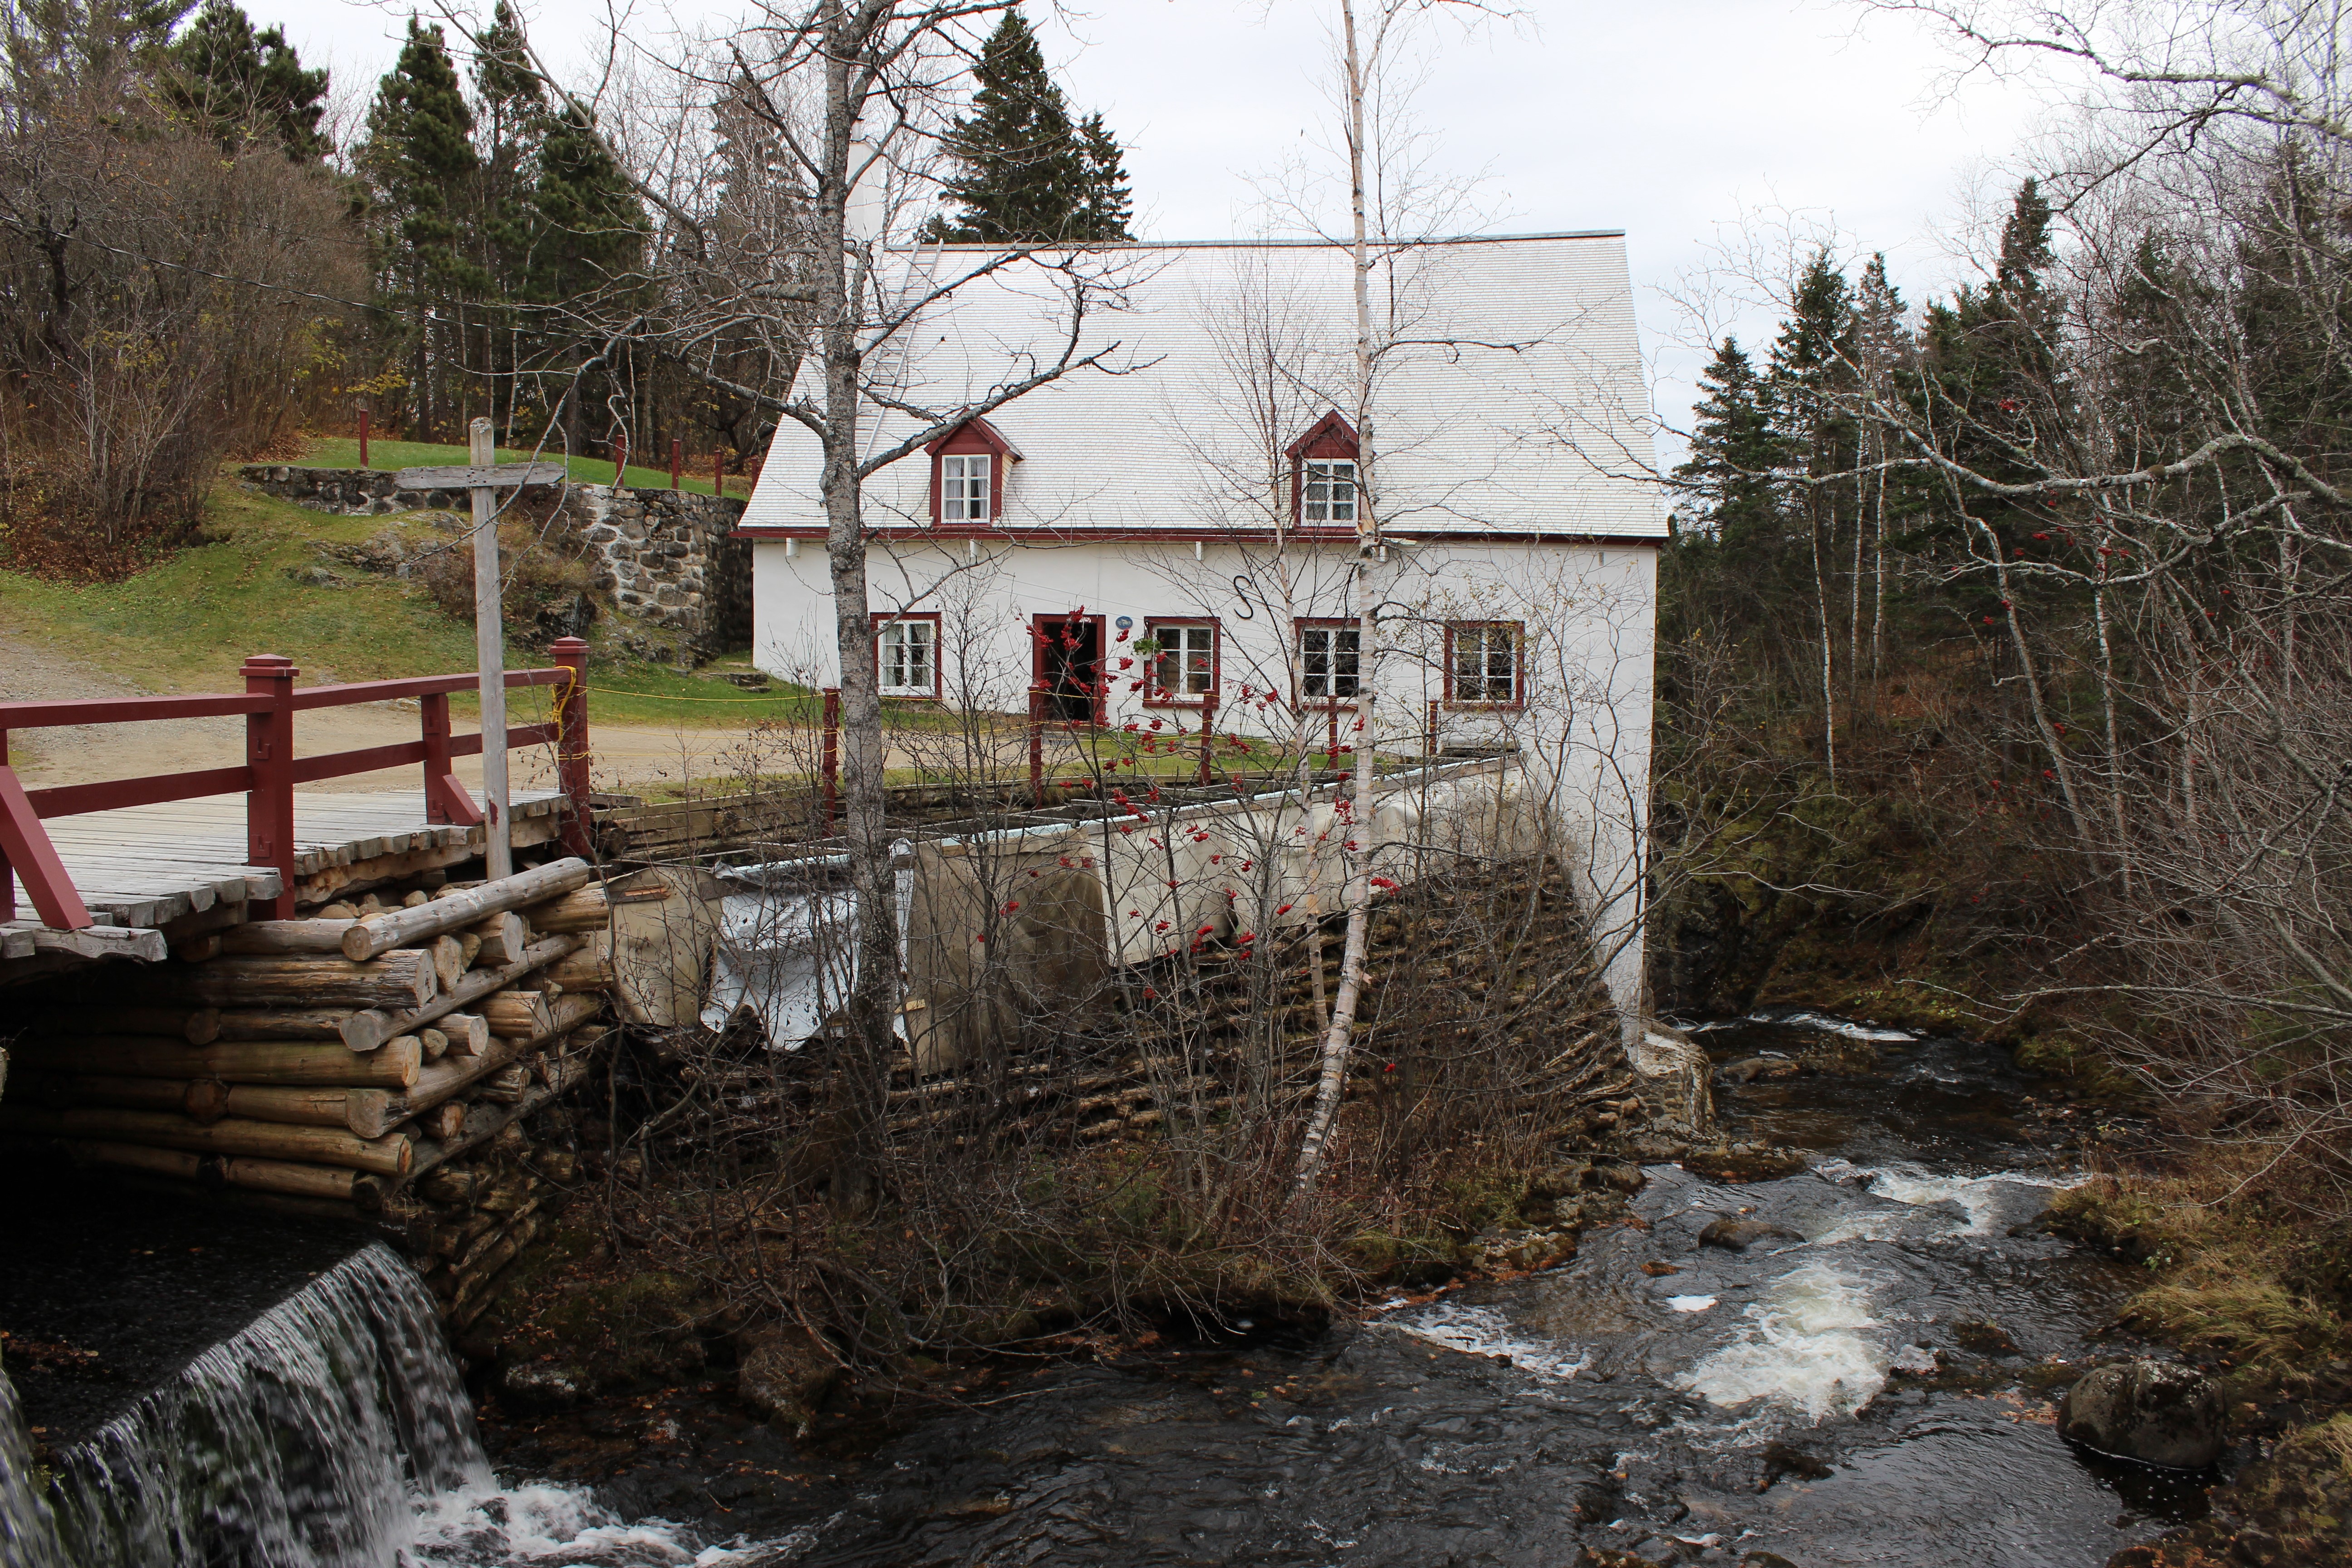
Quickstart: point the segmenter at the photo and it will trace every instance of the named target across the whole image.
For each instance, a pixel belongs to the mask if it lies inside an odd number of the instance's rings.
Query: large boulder
[[[1726,1215],[1716,1219],[1701,1231],[1698,1238],[1700,1246],[1710,1246],[1742,1252],[1755,1242],[1771,1237],[1799,1241],[1804,1239],[1799,1233],[1759,1218]]]
[[[2084,1376],[2070,1388],[2059,1406],[2059,1431],[2063,1437],[2101,1452],[2170,1468],[2198,1468],[2213,1463],[2224,1449],[2225,1405],[2215,1383],[2189,1367],[2143,1360],[2101,1366]]]
[[[779,1427],[798,1435],[806,1432],[818,1407],[840,1374],[839,1359],[813,1335],[797,1326],[765,1329],[747,1338],[739,1366],[739,1394]]]

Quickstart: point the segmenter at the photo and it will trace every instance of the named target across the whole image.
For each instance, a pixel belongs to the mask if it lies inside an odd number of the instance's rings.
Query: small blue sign
[[[1116,618],[1115,625],[1117,631],[1123,635],[1131,631],[1134,624],[1133,616],[1123,615]]]

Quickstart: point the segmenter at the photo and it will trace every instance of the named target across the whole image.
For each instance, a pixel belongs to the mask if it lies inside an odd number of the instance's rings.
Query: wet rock
[[[1851,1076],[1874,1071],[1880,1064],[1880,1053],[1876,1046],[1869,1041],[1840,1037],[1823,1038],[1807,1049],[1796,1064],[1804,1071],[1830,1076]]]
[[[540,1361],[508,1365],[499,1378],[499,1388],[507,1402],[526,1412],[544,1413],[569,1408],[581,1403],[592,1393],[590,1378],[579,1368],[567,1363]]]
[[[1798,1564],[1780,1555],[1770,1552],[1756,1551],[1748,1552],[1740,1560],[1739,1568],[1798,1568]]]
[[[1603,1163],[1593,1166],[1593,1179],[1604,1187],[1627,1195],[1637,1194],[1646,1185],[1647,1177],[1638,1165],[1626,1163]]]
[[[1816,1456],[1794,1446],[1775,1442],[1767,1444],[1762,1453],[1765,1469],[1761,1490],[1767,1490],[1784,1477],[1792,1476],[1803,1480],[1821,1480],[1833,1474],[1832,1466]]]
[[[1769,1238],[1804,1239],[1798,1233],[1767,1221],[1751,1217],[1727,1215],[1718,1217],[1703,1229],[1699,1237],[1700,1245],[1743,1251],[1757,1241]]]
[[[1746,1183],[1780,1179],[1804,1172],[1809,1165],[1802,1152],[1795,1149],[1740,1144],[1691,1152],[1681,1160],[1683,1169],[1709,1180],[1723,1183]]]
[[[1576,1160],[1549,1168],[1529,1178],[1528,1191],[1531,1198],[1556,1199],[1572,1195],[1583,1190],[1593,1169],[1591,1160]]]
[[[815,1416],[816,1408],[837,1380],[840,1369],[837,1358],[810,1333],[795,1326],[763,1330],[751,1336],[745,1344],[739,1367],[738,1392],[742,1398],[775,1424],[803,1434]]]
[[[1795,1075],[1800,1069],[1797,1061],[1777,1055],[1760,1055],[1726,1065],[1717,1071],[1717,1079],[1726,1084],[1743,1085],[1757,1081],[1769,1081]]]
[[[2198,1468],[2214,1462],[2224,1447],[2224,1405],[2218,1386],[2193,1368],[2144,1360],[2105,1366],[2089,1373],[2070,1388],[2059,1405],[2059,1429],[2063,1436],[2101,1452],[2177,1468]]]
[[[1653,1130],[1619,1140],[1616,1145],[1630,1158],[1644,1164],[1670,1163],[1679,1160],[1690,1151],[1691,1143],[1688,1138],[1673,1136]]]
[[[1464,1262],[1469,1267],[1490,1272],[1526,1272],[1547,1268],[1573,1258],[1577,1250],[1577,1236],[1567,1232],[1532,1230],[1524,1232],[1492,1233],[1480,1236],[1465,1247]]]
[[[1952,1324],[1952,1337],[1960,1347],[1977,1354],[1993,1356],[2013,1356],[2022,1353],[2020,1347],[2010,1333],[1998,1323],[1989,1321],[1960,1321]]]

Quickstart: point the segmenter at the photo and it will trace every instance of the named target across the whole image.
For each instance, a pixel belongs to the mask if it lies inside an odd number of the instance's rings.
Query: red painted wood
[[[840,689],[825,688],[823,694],[823,729],[822,750],[823,805],[825,831],[830,832],[836,819],[838,807],[839,737],[840,733]]]
[[[45,819],[251,790],[253,776],[250,767],[241,766],[39,789],[28,792],[29,798],[41,817]]]
[[[671,483],[670,488],[674,492],[680,489],[682,457],[682,438],[674,437],[671,445]]]
[[[570,798],[570,809],[563,830],[563,842],[573,854],[587,858],[593,851],[591,767],[593,757],[588,729],[586,665],[589,646],[583,638],[561,637],[550,651],[569,679],[555,695],[557,773],[559,785]],[[677,489],[677,468],[682,443],[674,437],[672,447],[673,489]]]
[[[364,470],[369,465],[370,434],[370,412],[363,408],[359,412],[359,466]]]
[[[0,918],[15,918],[13,889],[7,880],[10,870],[25,883],[26,892],[42,921],[54,930],[80,930],[94,924],[13,769],[0,762]]]
[[[249,714],[266,709],[267,702],[248,695],[193,695],[189,696],[53,701],[0,702],[0,729],[7,730],[75,726],[86,724]]]
[[[448,815],[436,820],[467,827],[481,826],[486,819],[482,808],[474,800],[460,780],[453,773],[444,773],[437,778],[437,792]]]
[[[1021,455],[986,419],[976,417],[966,421],[928,445],[925,449],[930,459],[930,520],[935,528],[943,526],[940,459],[947,455],[988,454],[992,458],[989,473],[990,504],[989,516],[992,523],[1002,516],[1003,496],[1012,462],[1018,460]],[[960,532],[971,530],[971,523],[960,521],[950,531]]]
[[[294,694],[293,706],[297,711],[426,696],[477,689],[478,675],[466,674],[325,685],[304,689]],[[543,685],[562,685],[568,677],[560,667],[506,671],[505,684],[509,689]]]
[[[290,764],[291,783],[300,784],[332,778],[419,763],[426,760],[425,747],[421,741],[393,743],[299,759]]]
[[[253,900],[251,919],[291,919],[294,912],[296,881],[293,784],[292,689],[297,669],[291,659],[273,655],[253,655],[243,665],[248,694],[268,697],[270,708],[247,716],[247,764],[252,775],[247,795],[247,864],[273,866],[281,873],[281,892],[275,900]]]
[[[1030,790],[1030,804],[1034,806],[1043,803],[1043,735],[1044,724],[1042,694],[1034,690],[1030,693],[1027,734]]]
[[[445,692],[425,695],[420,699],[424,791],[428,823],[471,823],[459,813],[473,805],[468,795],[462,805],[446,790],[446,783],[454,781],[450,767],[451,727],[448,700]]]

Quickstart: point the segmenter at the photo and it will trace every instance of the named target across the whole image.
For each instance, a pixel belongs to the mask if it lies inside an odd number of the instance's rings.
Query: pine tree
[[[981,53],[971,113],[954,121],[946,142],[961,172],[945,184],[944,195],[962,209],[954,222],[935,216],[926,229],[926,237],[954,243],[1003,244],[1090,243],[1128,239],[1131,202],[1120,150],[1097,114],[1076,126],[1061,89],[1052,79],[1035,36],[1017,7],[1008,9]]]
[[[520,21],[505,0],[499,0],[489,26],[475,35],[473,81],[478,107],[475,140],[479,164],[473,204],[478,215],[469,245],[488,281],[482,306],[476,313],[480,345],[470,356],[492,389],[492,417],[510,433],[524,393],[520,365],[523,352],[518,308],[526,295],[532,247],[538,236],[530,192],[547,114],[544,87],[530,63]]]
[[[414,16],[394,69],[383,78],[367,120],[368,137],[357,158],[374,189],[382,262],[379,295],[388,313],[405,320],[413,372],[408,405],[419,435],[433,430],[452,400],[436,395],[436,387],[463,370],[463,316],[467,300],[488,291],[488,275],[465,248],[465,202],[479,163],[470,138],[475,123],[439,26],[425,27]]]
[[[306,163],[322,159],[332,149],[330,140],[319,131],[330,80],[327,69],[306,69],[278,26],[256,33],[247,14],[232,0],[206,0],[192,24],[170,48],[170,67],[163,84],[163,96],[173,110],[218,141],[226,153],[264,138],[275,139],[291,162]]]
[[[1690,458],[1675,471],[1696,501],[1696,521],[1720,541],[1735,545],[1772,536],[1778,530],[1773,473],[1778,454],[1761,384],[1751,360],[1734,337],[1726,337],[1699,382],[1703,395],[1695,411]]]

